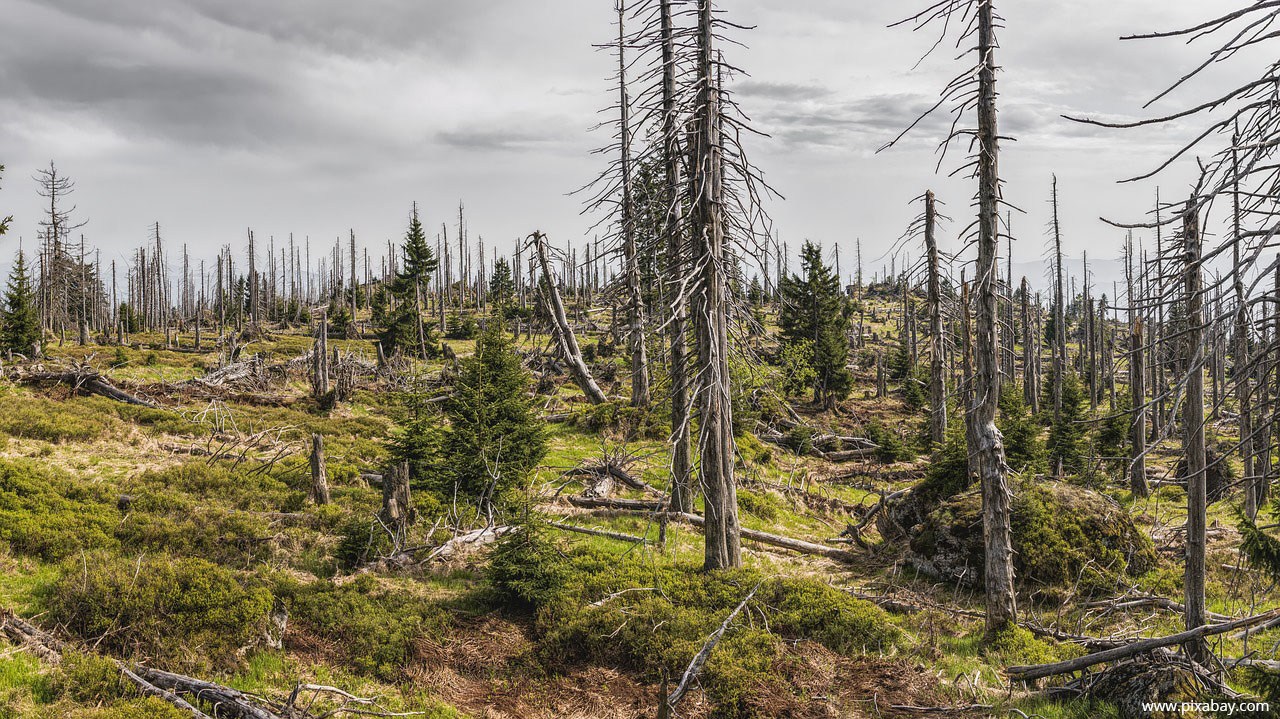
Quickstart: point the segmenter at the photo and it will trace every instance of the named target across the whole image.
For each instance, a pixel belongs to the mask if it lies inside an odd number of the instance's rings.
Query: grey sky
[[[324,245],[353,227],[362,244],[376,247],[401,234],[410,203],[419,201],[429,226],[452,221],[459,198],[467,203],[471,232],[504,250],[536,227],[560,241],[583,238],[592,221],[579,215],[581,200],[566,194],[593,178],[602,160],[590,152],[606,138],[588,130],[613,98],[608,84],[612,58],[591,46],[612,36],[612,0],[116,0],[0,0],[7,33],[0,47],[0,162],[8,166],[0,193],[0,209],[16,218],[11,241],[34,239],[40,206],[31,176],[51,159],[79,185],[75,200],[89,240],[117,258],[145,239],[148,225],[159,220],[168,240],[208,257],[224,242],[242,248],[246,226],[262,237],[307,236]],[[787,199],[770,206],[777,228],[794,250],[802,237],[842,246],[842,269],[850,273],[854,237],[862,237],[868,266],[894,242],[916,211],[906,203],[930,187],[948,204],[952,235],[968,223],[972,182],[946,179],[955,157],[935,175],[934,134],[927,131],[878,156],[873,151],[911,121],[961,65],[949,46],[912,70],[933,38],[885,27],[917,4],[866,0],[723,0],[732,20],[758,28],[737,36],[749,47],[726,49],[732,61],[752,74],[736,81],[742,106],[771,138],[757,138],[749,149],[769,180]],[[1050,173],[1059,174],[1067,251],[1102,258],[1119,256],[1121,234],[1097,221],[1099,215],[1134,219],[1150,205],[1155,185],[1117,186],[1115,180],[1151,167],[1191,131],[1189,126],[1119,134],[1061,121],[1061,112],[1124,116],[1140,114],[1142,102],[1203,58],[1204,48],[1168,41],[1118,42],[1119,34],[1180,26],[1227,5],[1193,0],[1078,0],[1062,3],[1007,0],[999,8],[1008,20],[1000,54],[1003,133],[1015,136],[1002,155],[1007,198],[1029,214],[1014,218],[1016,261],[1035,260],[1043,251]],[[1169,110],[1214,92],[1219,74],[1156,107]],[[1170,197],[1186,191],[1186,173],[1173,172],[1160,182]],[[1261,65],[1245,57],[1233,72],[1252,73]]]

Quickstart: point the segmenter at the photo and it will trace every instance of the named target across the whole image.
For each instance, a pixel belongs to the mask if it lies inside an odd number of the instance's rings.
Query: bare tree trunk
[[[1185,284],[1184,297],[1187,304],[1186,367],[1186,390],[1184,420],[1184,453],[1186,458],[1187,498],[1185,590],[1185,626],[1189,630],[1206,624],[1205,600],[1206,502],[1206,455],[1205,451],[1203,353],[1203,301],[1201,275],[1201,245],[1199,219],[1190,201],[1184,219],[1184,240],[1185,244],[1184,267]],[[1194,640],[1186,646],[1189,655],[1198,662],[1206,659],[1207,649],[1202,641]]]
[[[310,466],[312,483],[310,493],[312,501],[320,505],[328,504],[330,500],[323,441],[323,436],[318,433],[312,433],[312,447],[310,457]]]
[[[731,393],[728,358],[729,346],[724,212],[723,167],[720,89],[716,83],[712,0],[700,0],[697,48],[698,101],[695,121],[697,134],[693,149],[695,187],[692,223],[694,252],[693,266],[699,273],[699,291],[694,294],[694,318],[697,338],[700,417],[699,437],[700,479],[705,496],[704,568],[719,569],[741,566],[740,532],[734,475],[735,446],[733,440]]]
[[[663,145],[666,187],[669,193],[665,223],[668,283],[675,290],[668,327],[669,336],[672,428],[672,473],[671,506],[674,511],[692,512],[693,504],[689,384],[687,366],[686,327],[687,290],[684,277],[685,248],[683,186],[681,175],[682,156],[679,139],[678,110],[676,103],[676,55],[671,0],[661,0],[663,71]]]
[[[317,329],[316,341],[313,350],[313,395],[316,400],[322,400],[329,391],[328,360],[328,354],[327,335],[328,331],[327,310],[322,310]]]
[[[925,193],[925,240],[927,256],[927,298],[930,323],[930,342],[931,348],[930,371],[930,402],[931,408],[930,425],[932,442],[939,447],[944,443],[947,423],[946,383],[944,365],[945,344],[941,302],[940,275],[938,254],[935,234],[936,218],[935,194],[931,191]]]
[[[999,153],[996,108],[995,24],[992,0],[980,0],[977,11],[979,84],[978,97],[978,164],[979,186],[978,253],[976,271],[976,303],[975,392],[973,406],[977,445],[969,450],[978,457],[982,488],[985,549],[986,633],[988,638],[1016,623],[1016,601],[1014,593],[1010,517],[1010,495],[1002,437],[995,424],[999,386],[997,294],[998,215],[1000,195],[998,165]]]
[[[1129,351],[1129,381],[1132,413],[1130,437],[1131,441],[1131,451],[1129,471],[1131,491],[1135,497],[1148,497],[1145,460],[1146,444],[1145,376],[1144,345],[1142,320],[1137,310],[1138,297],[1134,292],[1132,236],[1126,244],[1126,275],[1128,288],[1129,322],[1131,329]]]
[[[1024,276],[1021,282],[1021,321],[1023,328],[1023,398],[1030,414],[1034,415],[1039,412],[1039,369],[1037,361],[1041,337],[1037,324],[1033,324],[1030,309],[1030,293],[1028,279]]]
[[[625,0],[617,0],[618,24],[618,74],[620,119],[619,123],[621,159],[621,229],[627,278],[631,360],[632,405],[636,407],[648,407],[650,400],[649,373],[645,333],[646,315],[640,284],[639,260],[635,237],[635,210],[633,200],[630,115],[630,103],[626,80],[625,34],[624,30]]]
[[[1062,407],[1064,374],[1066,370],[1066,323],[1063,291],[1064,287],[1063,264],[1060,227],[1058,212],[1057,183],[1055,174],[1052,183],[1052,192],[1053,228],[1055,260],[1054,313],[1054,327],[1055,333],[1052,371],[1053,375],[1054,422],[1060,422]]]
[[[1259,481],[1254,463],[1251,384],[1249,361],[1249,320],[1240,255],[1241,235],[1241,213],[1239,184],[1237,179],[1232,188],[1233,212],[1232,220],[1233,284],[1236,304],[1234,361],[1233,372],[1238,402],[1239,429],[1245,482],[1245,514],[1251,521],[1256,517],[1259,500]],[[1232,143],[1233,175],[1238,175],[1238,151],[1233,148],[1237,143]]]

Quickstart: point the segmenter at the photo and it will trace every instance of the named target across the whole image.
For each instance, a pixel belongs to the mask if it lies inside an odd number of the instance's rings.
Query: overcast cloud
[[[611,37],[612,0],[0,0],[6,31],[0,50],[0,162],[6,165],[0,209],[16,218],[10,243],[34,240],[40,207],[31,176],[51,160],[77,182],[76,203],[87,237],[110,257],[123,257],[158,220],[169,240],[210,258],[218,245],[243,242],[244,230],[327,242],[351,229],[371,248],[401,234],[410,203],[419,201],[430,224],[451,221],[459,199],[467,204],[472,232],[503,249],[537,227],[561,241],[582,239],[592,223],[569,192],[591,180],[603,159],[590,153],[606,139],[588,131],[613,98],[608,83],[612,59],[592,46]],[[960,66],[947,46],[913,69],[933,37],[885,27],[910,6],[896,0],[723,0],[732,20],[758,28],[739,36],[748,48],[725,48],[733,62],[751,73],[734,81],[741,105],[769,137],[755,139],[750,151],[785,200],[770,205],[777,229],[794,251],[801,237],[839,246],[848,258],[859,236],[869,265],[890,247],[916,212],[907,203],[930,187],[947,203],[954,232],[965,226],[972,183],[947,177],[955,157],[936,175],[933,146],[946,121],[941,117],[888,152],[874,153],[925,109]],[[1061,113],[1113,117],[1138,116],[1145,100],[1199,61],[1205,50],[1171,41],[1118,42],[1120,34],[1181,26],[1222,5],[1191,0],[1077,0],[1071,3],[1006,0],[1000,80],[1002,132],[1018,139],[1005,144],[1002,160],[1007,199],[1028,212],[1014,217],[1015,261],[1033,261],[1042,255],[1050,174],[1059,175],[1066,246],[1071,255],[1118,256],[1120,235],[1097,217],[1137,218],[1152,201],[1154,184],[1117,186],[1114,181],[1150,168],[1191,132],[1190,126],[1117,134],[1062,121]],[[1243,56],[1235,65],[1154,108],[1174,109],[1262,66]],[[1168,197],[1186,191],[1187,175],[1176,170],[1160,180]]]

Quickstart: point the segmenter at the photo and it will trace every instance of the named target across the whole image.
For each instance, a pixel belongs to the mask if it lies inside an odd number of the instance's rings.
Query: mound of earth
[[[1015,490],[1011,508],[1012,540],[1016,578],[1025,588],[1076,588],[1087,595],[1113,592],[1121,575],[1138,576],[1155,567],[1157,559],[1151,539],[1138,530],[1127,513],[1104,496],[1084,488],[1060,482],[1025,483]],[[953,496],[934,509],[913,532],[910,541],[914,564],[924,573],[964,585],[981,586],[984,567],[982,505],[980,490],[974,488]]]

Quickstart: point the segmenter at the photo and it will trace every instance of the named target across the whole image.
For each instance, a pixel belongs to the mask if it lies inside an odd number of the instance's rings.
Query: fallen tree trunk
[[[137,675],[157,688],[193,697],[199,701],[207,703],[215,707],[215,714],[220,717],[233,717],[239,719],[281,719],[278,715],[253,703],[248,696],[237,690],[210,682],[147,667],[139,666],[136,670]]]
[[[1090,654],[1073,659],[1047,664],[1006,667],[1005,673],[1009,678],[1027,681],[1080,670],[1097,664],[1114,661],[1161,648],[1200,640],[1206,637],[1225,633],[1272,620],[1280,617],[1280,608],[1258,615],[1220,624],[1200,626],[1183,632],[1163,637],[1139,640],[1127,645]]]
[[[614,517],[630,516],[685,523],[701,528],[705,522],[702,516],[687,513],[659,511],[664,503],[639,500],[624,500],[620,499],[598,500],[571,496],[566,499],[572,504],[594,509],[591,516]],[[845,550],[751,529],[741,528],[741,537],[763,544],[811,555],[822,556],[842,562],[852,562],[857,556]]]
[[[668,504],[664,501],[646,500],[576,496],[569,496],[565,499],[571,504],[578,507],[591,509],[604,508],[643,511],[657,511],[664,510]]]
[[[156,686],[138,675],[121,662],[114,661],[124,676],[137,686],[141,694],[145,696],[153,696],[164,700],[180,710],[189,712],[194,719],[211,719],[206,714],[182,698],[171,692]]]
[[[627,534],[589,528],[555,522],[547,522],[548,526],[561,530],[593,536],[598,536],[637,544],[647,542],[646,538]]]
[[[91,370],[81,370],[77,371],[51,372],[32,372],[20,373],[14,378],[21,382],[33,384],[58,383],[70,385],[74,391],[100,395],[124,403],[156,409],[160,409],[159,405],[116,388],[95,372]]]

